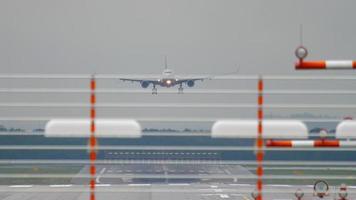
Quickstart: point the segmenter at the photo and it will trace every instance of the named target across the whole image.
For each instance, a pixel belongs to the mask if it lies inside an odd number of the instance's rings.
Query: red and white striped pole
[[[323,139],[319,140],[267,140],[266,143],[266,147],[287,148],[301,148],[305,147],[316,148],[330,147],[328,148],[356,147],[356,141],[350,141]]]
[[[258,135],[256,141],[256,145],[257,149],[256,154],[257,168],[256,172],[257,176],[257,180],[256,184],[257,190],[257,196],[256,200],[262,200],[263,198],[262,194],[263,188],[263,160],[264,154],[263,149],[264,143],[262,135],[263,133],[263,109],[264,95],[263,97],[264,84],[263,79],[260,77],[258,81],[258,109],[257,113],[258,117],[258,125],[257,129],[258,131]]]
[[[304,61],[308,54],[308,50],[305,47],[301,46],[296,49],[295,53],[296,57],[300,60],[295,64],[295,69],[300,70],[322,70],[333,69],[337,70],[344,69],[348,70],[349,69],[356,69],[356,61],[350,60],[329,60],[309,61]]]
[[[339,60],[330,60],[310,61],[302,61],[304,60],[297,62],[295,66],[297,70],[317,70],[336,69],[334,70],[343,69],[356,69],[356,61],[348,60],[343,60],[345,61]]]
[[[95,92],[96,88],[96,83],[95,76],[93,75],[90,81],[90,92],[91,90],[90,97],[90,132],[89,147],[90,157],[90,177],[91,175],[90,182],[90,200],[94,200],[96,199],[95,192],[96,182],[95,184],[96,174],[96,168],[95,164],[97,156],[96,153],[97,140],[96,139],[96,126],[95,122],[96,114],[96,110],[95,106],[96,102],[96,96]]]

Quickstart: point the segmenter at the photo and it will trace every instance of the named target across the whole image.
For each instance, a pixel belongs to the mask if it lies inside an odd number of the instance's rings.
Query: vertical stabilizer
[[[167,60],[167,56],[165,56],[165,61],[164,59],[165,63],[164,62],[165,65],[165,70],[169,69],[168,68]]]

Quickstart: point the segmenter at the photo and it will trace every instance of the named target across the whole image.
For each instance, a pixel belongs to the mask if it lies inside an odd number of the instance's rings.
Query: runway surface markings
[[[280,185],[274,184],[276,185],[266,185],[266,186],[279,187],[293,187],[290,185]]]
[[[251,186],[251,184],[228,184],[231,186]]]
[[[200,196],[218,196],[222,199],[226,199],[231,197],[227,194],[203,194]]]
[[[107,168],[103,168],[99,173],[98,177],[96,177],[96,181],[95,179],[96,183],[100,183],[100,179],[102,174],[104,174],[104,173],[106,169]]]
[[[11,185],[8,187],[13,188],[30,188],[34,186],[32,185]]]
[[[96,184],[97,187],[110,187],[112,185],[110,184]]]
[[[190,186],[190,184],[188,183],[172,183],[167,185],[174,186]]]
[[[58,188],[68,187],[72,187],[74,185],[69,184],[67,185],[49,185],[49,187]]]
[[[151,184],[128,184],[128,186],[151,186]]]

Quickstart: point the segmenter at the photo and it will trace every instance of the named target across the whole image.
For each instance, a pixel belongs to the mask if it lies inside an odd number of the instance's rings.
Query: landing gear
[[[178,89],[178,94],[183,94],[183,88],[181,83],[180,86]]]
[[[155,85],[154,85],[152,89],[152,95],[155,95],[153,94],[157,95],[157,89]]]

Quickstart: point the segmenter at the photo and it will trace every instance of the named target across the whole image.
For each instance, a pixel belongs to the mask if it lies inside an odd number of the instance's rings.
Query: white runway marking
[[[151,186],[151,184],[128,184],[128,186]]]
[[[190,184],[188,183],[172,183],[167,185],[174,186],[190,186]]]
[[[279,187],[293,187],[290,185],[280,185],[274,184],[276,185],[266,185],[266,186]]]
[[[32,185],[12,185],[8,187],[12,188],[30,188],[34,186]]]
[[[68,187],[72,187],[74,185],[69,184],[67,185],[49,185],[49,187],[58,188]]]
[[[96,183],[100,183],[100,179],[102,174],[105,172],[106,168],[103,168],[100,172],[98,177],[96,179]]]
[[[228,184],[231,186],[251,186],[251,184]]]
[[[110,187],[112,185],[110,184],[96,184],[96,187]]]
[[[231,197],[227,194],[203,194],[200,196],[218,196],[222,199],[226,199]]]
[[[230,196],[226,194],[220,194],[220,198],[226,199],[224,198],[230,198]]]

